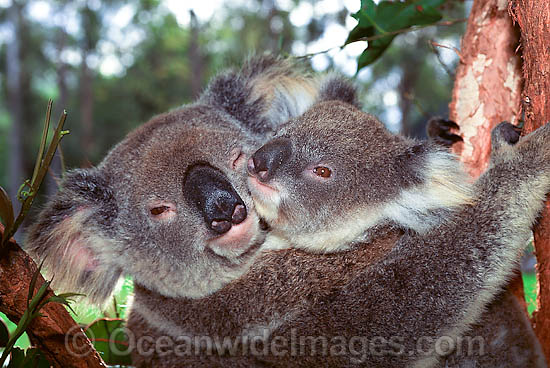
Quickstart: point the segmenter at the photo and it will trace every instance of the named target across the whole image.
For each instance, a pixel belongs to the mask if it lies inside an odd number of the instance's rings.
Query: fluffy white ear
[[[112,293],[122,273],[121,269],[115,266],[113,260],[117,259],[115,240],[108,235],[110,226],[118,211],[114,197],[106,181],[97,170],[78,170],[69,174],[61,189],[41,213],[37,222],[29,231],[25,244],[25,250],[39,263],[43,261],[46,278],[53,279],[52,286],[57,292],[74,292],[86,294],[90,302],[101,305]]]

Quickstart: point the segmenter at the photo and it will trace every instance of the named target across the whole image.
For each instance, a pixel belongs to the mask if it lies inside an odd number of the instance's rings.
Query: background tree
[[[525,132],[530,132],[550,121],[550,81],[548,77],[550,71],[548,41],[550,37],[550,3],[533,0],[514,0],[509,3],[509,10],[513,18],[518,24],[521,31],[522,64],[522,71],[523,85],[521,110],[525,118]],[[550,202],[548,202],[543,216],[535,230],[534,238],[538,263],[537,267],[538,275],[538,308],[534,315],[534,325],[536,333],[544,348],[547,360],[550,360]]]

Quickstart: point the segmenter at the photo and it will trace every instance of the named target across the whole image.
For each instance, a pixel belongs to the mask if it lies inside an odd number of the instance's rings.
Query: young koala
[[[543,207],[545,195],[550,191],[550,126],[546,126],[512,144],[515,139],[509,139],[513,126],[501,124],[493,132],[491,167],[474,184],[465,183],[455,158],[440,147],[431,143],[421,143],[388,133],[375,118],[339,101],[325,101],[313,106],[310,110],[281,129],[277,136],[254,154],[247,167],[252,177],[249,181],[257,210],[271,224],[273,249],[285,243],[297,248],[266,252],[256,259],[247,273],[203,299],[166,298],[137,284],[135,305],[141,313],[129,315],[134,338],[170,336],[172,344],[154,345],[151,339],[145,366],[212,366],[216,367],[275,366],[279,367],[334,366],[396,367],[497,366],[491,357],[484,359],[484,335],[471,335],[470,325],[482,321],[482,314],[506,281],[530,236],[531,227]],[[532,332],[526,331],[525,351],[510,349],[500,361],[515,367],[545,367],[545,362]],[[457,352],[457,348],[472,345],[475,350]]]
[[[471,188],[467,183],[454,158],[440,148],[429,143],[419,143],[389,134],[375,118],[338,102],[325,102],[314,107],[302,117],[280,130],[279,134],[255,153],[249,161],[250,184],[257,211],[272,227],[271,242],[287,244],[312,250],[322,241],[325,245],[324,252],[347,248],[361,242],[378,237],[377,228],[392,225],[414,234],[409,241],[433,243],[435,238],[448,248],[469,252],[474,261],[481,251],[506,241],[511,250],[527,243],[530,235],[530,225],[536,216],[547,190],[547,164],[540,170],[541,176],[517,186],[513,201],[524,201],[522,210],[527,223],[506,222],[506,212],[514,217],[520,212],[507,204],[509,200],[506,187],[512,183],[519,184],[517,174],[509,166],[493,168]],[[475,302],[465,318],[462,328],[478,319],[479,314],[506,281],[516,262],[510,262],[506,268],[496,272],[489,267],[478,270],[477,275],[486,274],[493,286]],[[519,134],[509,123],[494,131],[495,149],[510,155],[512,150],[504,141],[517,142]],[[471,209],[489,225],[492,220],[499,229],[493,234],[485,234],[483,228],[473,219]],[[517,258],[517,251],[505,255],[503,247],[501,256],[504,264]],[[441,253],[435,252],[424,261],[430,265],[436,262]],[[497,188],[504,176],[511,181]],[[523,235],[509,238],[507,234],[516,231]],[[494,257],[498,254],[493,251],[486,254]],[[537,160],[543,163],[544,152]],[[533,192],[531,185],[542,190]],[[456,232],[451,238],[447,231]],[[515,366],[526,366],[518,362]]]

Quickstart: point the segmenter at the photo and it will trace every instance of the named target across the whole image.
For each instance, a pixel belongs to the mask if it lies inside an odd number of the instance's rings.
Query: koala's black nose
[[[186,176],[184,184],[184,197],[197,208],[203,217],[206,224],[210,229],[219,234],[225,233],[231,229],[232,225],[240,223],[246,219],[247,215],[247,210],[241,198],[236,192],[230,182],[224,174],[215,168],[205,165],[196,165],[189,170]]]
[[[281,138],[275,139],[269,142],[256,151],[249,160],[247,167],[250,174],[256,177],[262,182],[266,182],[272,178],[283,163],[284,163],[291,157],[292,151],[292,147],[290,142],[288,139]]]

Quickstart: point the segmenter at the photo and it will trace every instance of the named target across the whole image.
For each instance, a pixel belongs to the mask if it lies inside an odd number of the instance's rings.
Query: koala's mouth
[[[210,240],[207,244],[213,252],[222,257],[234,258],[242,255],[259,242],[262,242],[265,235],[261,228],[258,216],[254,211],[250,211],[246,219],[240,223],[232,226],[227,232]]]
[[[273,186],[269,185],[263,183],[253,176],[248,176],[248,185],[256,210],[262,219],[269,224],[273,222],[278,218],[280,199],[280,191]]]

